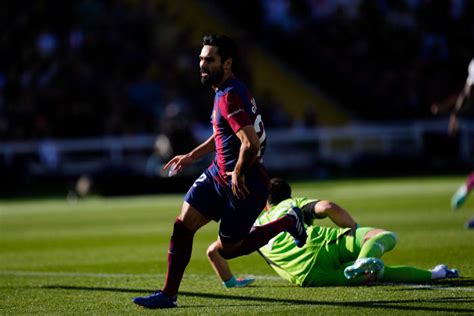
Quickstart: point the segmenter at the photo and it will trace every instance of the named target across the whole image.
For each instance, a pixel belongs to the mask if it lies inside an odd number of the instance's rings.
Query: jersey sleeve
[[[302,208],[308,204],[313,202],[317,202],[320,200],[316,199],[310,199],[302,197],[297,197],[293,198],[293,203],[300,208]]]
[[[243,102],[241,98],[237,93],[230,91],[224,95],[221,99],[219,103],[220,110],[223,116],[228,122],[233,131],[236,132],[243,127],[248,125],[252,125],[252,122],[248,112],[246,110]]]
[[[316,199],[310,199],[297,197],[295,198],[294,199],[294,203],[301,209],[303,214],[304,222],[307,226],[311,226],[313,224],[313,220],[317,217],[314,211],[314,209],[315,205],[320,201]]]

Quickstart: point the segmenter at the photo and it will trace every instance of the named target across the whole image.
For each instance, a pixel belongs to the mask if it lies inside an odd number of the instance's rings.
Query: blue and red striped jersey
[[[240,150],[241,142],[235,133],[245,126],[252,125],[255,129],[260,141],[260,148],[256,163],[251,168],[259,167],[263,160],[262,159],[266,143],[266,135],[261,115],[254,99],[246,87],[238,80],[234,77],[230,77],[220,86],[216,92],[214,100],[214,105],[211,118],[213,129],[216,148],[216,155],[210,169],[218,168],[214,174],[222,180],[227,178],[225,173],[233,170],[238,159]]]

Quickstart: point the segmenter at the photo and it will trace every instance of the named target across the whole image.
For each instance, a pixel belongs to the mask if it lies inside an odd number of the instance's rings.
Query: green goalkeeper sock
[[[391,250],[395,247],[397,239],[395,234],[392,232],[383,232],[372,237],[368,240],[362,245],[361,250],[357,258],[365,258],[372,257],[381,258],[384,253]]]
[[[402,283],[425,283],[430,281],[432,277],[432,271],[409,266],[385,266],[383,272],[379,274],[379,281],[387,282]]]

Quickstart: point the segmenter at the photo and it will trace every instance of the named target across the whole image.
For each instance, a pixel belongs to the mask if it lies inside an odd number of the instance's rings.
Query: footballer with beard
[[[177,307],[177,296],[182,277],[191,257],[194,233],[201,227],[213,220],[220,223],[216,244],[216,249],[223,258],[229,259],[248,254],[258,249],[282,231],[288,231],[293,236],[295,244],[299,247],[303,246],[307,238],[301,211],[297,206],[286,215],[257,228],[252,229],[253,224],[264,207],[269,191],[269,179],[262,160],[266,142],[266,135],[261,114],[247,87],[235,77],[232,67],[237,57],[237,47],[232,39],[224,35],[205,35],[199,58],[201,84],[212,89],[215,94],[211,118],[213,133],[208,139],[188,153],[173,157],[164,167],[172,174],[181,172],[184,168],[205,155],[215,152],[215,158],[209,167],[198,177],[185,196],[181,212],[175,221],[168,252],[168,269],[164,286],[158,291],[148,296],[134,298],[133,302],[145,308],[168,308]]]

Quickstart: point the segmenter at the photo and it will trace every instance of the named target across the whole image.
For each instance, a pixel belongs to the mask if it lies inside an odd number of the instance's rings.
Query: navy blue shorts
[[[246,185],[250,192],[246,199],[239,199],[233,195],[231,187],[230,180],[225,186],[220,183],[212,175],[211,171],[208,168],[194,183],[183,199],[205,216],[217,222],[220,220],[219,235],[223,241],[236,242],[247,236],[256,219],[265,206],[269,191],[268,177],[260,174],[255,170],[246,175]]]

